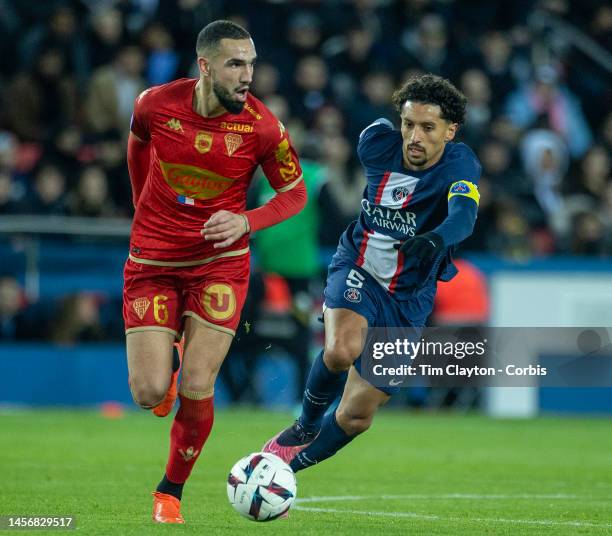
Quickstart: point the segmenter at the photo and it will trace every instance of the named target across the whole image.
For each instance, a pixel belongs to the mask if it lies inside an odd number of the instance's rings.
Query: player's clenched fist
[[[237,214],[224,210],[219,210],[213,214],[203,226],[201,233],[205,240],[210,241],[221,241],[213,245],[214,248],[221,248],[228,247],[245,234],[250,231],[248,220],[243,214]]]
[[[442,237],[438,234],[434,232],[427,232],[420,235],[418,235],[399,244],[394,244],[394,248],[399,250],[405,255],[409,257],[414,257],[422,261],[430,260],[440,251],[444,250],[444,243]]]

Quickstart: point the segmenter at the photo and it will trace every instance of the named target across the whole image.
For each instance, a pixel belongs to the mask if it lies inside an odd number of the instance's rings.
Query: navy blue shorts
[[[367,319],[369,327],[424,327],[428,317],[432,312],[436,286],[430,285],[420,290],[410,299],[406,301],[398,301],[386,291],[369,273],[352,263],[334,260],[329,268],[324,295],[326,309],[343,308],[351,310]],[[376,387],[389,395],[399,392],[399,387],[392,387],[386,388]],[[353,363],[357,371],[361,374],[361,356]]]

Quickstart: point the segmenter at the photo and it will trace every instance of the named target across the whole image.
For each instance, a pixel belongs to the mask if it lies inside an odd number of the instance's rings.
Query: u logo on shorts
[[[230,319],[234,314],[236,310],[236,298],[232,287],[226,284],[218,283],[213,283],[204,288],[202,296],[202,305],[207,315],[214,320],[222,321]]]

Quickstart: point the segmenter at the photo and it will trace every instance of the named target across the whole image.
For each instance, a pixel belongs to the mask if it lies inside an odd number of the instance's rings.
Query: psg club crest
[[[403,186],[395,187],[392,191],[392,197],[393,201],[397,202],[402,201],[409,195],[409,191],[407,187]]]
[[[359,303],[361,300],[361,295],[359,290],[354,288],[349,288],[345,290],[344,294],[344,298],[348,301],[354,303]]]

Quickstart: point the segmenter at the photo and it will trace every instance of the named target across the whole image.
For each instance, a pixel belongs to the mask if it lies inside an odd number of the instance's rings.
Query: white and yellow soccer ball
[[[227,487],[228,499],[235,510],[248,519],[256,521],[270,521],[278,518],[286,514],[296,498],[297,486],[295,475],[289,466],[279,457],[271,453],[257,452],[240,459],[232,468],[227,479]]]

